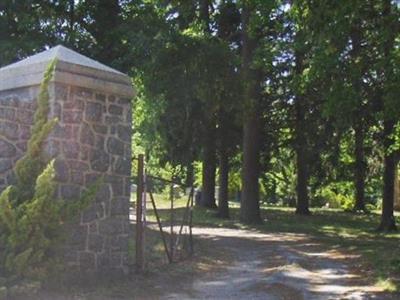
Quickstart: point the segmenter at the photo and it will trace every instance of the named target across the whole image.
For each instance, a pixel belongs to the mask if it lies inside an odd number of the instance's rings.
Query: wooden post
[[[145,192],[144,183],[144,156],[139,154],[138,159],[138,174],[137,172],[138,178],[137,194],[136,209],[136,261],[137,271],[140,272],[144,270],[144,246],[145,248],[144,241],[144,228],[143,217],[144,215],[143,210],[144,190]]]

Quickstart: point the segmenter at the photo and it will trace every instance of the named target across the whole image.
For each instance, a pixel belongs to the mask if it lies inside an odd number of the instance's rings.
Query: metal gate
[[[148,242],[146,238],[146,229],[157,230],[163,246],[164,253],[169,264],[192,256],[194,251],[192,231],[193,223],[193,202],[194,190],[193,186],[187,187],[180,182],[159,177],[146,173],[146,163],[143,155],[139,155],[137,159],[137,176],[132,179],[137,184],[136,191],[136,200],[134,201],[135,229],[136,236],[135,241],[135,259],[138,272],[143,271],[147,265],[146,260],[148,256],[146,252]],[[155,195],[159,195],[161,190],[165,193],[168,188],[168,194],[167,199],[163,201],[164,206],[160,209],[160,204]],[[183,195],[176,195],[179,189],[183,191]],[[150,215],[153,220],[149,220],[148,215]],[[165,207],[166,203],[169,206]]]

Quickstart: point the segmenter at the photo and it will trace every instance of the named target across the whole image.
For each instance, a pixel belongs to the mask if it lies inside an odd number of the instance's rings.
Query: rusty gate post
[[[137,271],[139,272],[144,270],[144,257],[145,253],[144,248],[145,248],[144,241],[144,218],[143,205],[145,188],[144,187],[144,156],[139,154],[138,159],[138,174],[137,172],[138,178],[137,194],[136,209],[136,261]]]

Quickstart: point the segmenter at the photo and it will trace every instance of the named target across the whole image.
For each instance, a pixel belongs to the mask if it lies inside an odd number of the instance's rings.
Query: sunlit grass
[[[377,280],[376,285],[379,287],[383,290],[389,292],[396,292],[398,291],[398,287],[395,282],[391,279],[383,279],[381,278]]]

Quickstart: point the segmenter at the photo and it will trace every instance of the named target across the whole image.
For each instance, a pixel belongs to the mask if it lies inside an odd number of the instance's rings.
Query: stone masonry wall
[[[76,221],[68,225],[68,236],[64,250],[66,263],[69,269],[81,272],[95,272],[110,271],[125,272],[127,267],[129,227],[129,211],[131,158],[131,116],[130,99],[120,98],[114,95],[98,93],[92,90],[58,83],[51,83],[49,87],[50,95],[50,117],[57,117],[59,121],[54,130],[49,137],[46,152],[56,159],[55,167],[58,185],[57,197],[67,200],[78,200],[83,190],[101,176],[104,181],[92,205],[82,213]],[[13,182],[12,167],[25,150],[33,118],[38,87],[32,87],[0,92],[0,190]]]
[[[35,87],[4,91],[0,91],[0,191],[4,189],[5,187],[14,183],[15,179],[13,167],[16,162],[23,154],[26,150],[28,140],[30,136],[30,130],[33,120],[34,112],[36,108],[36,97],[38,93],[38,88]]]
[[[131,137],[131,112],[129,99],[121,99],[113,95],[100,94],[88,89],[58,84],[54,85],[54,101],[51,105],[51,116],[56,117],[60,120],[58,124],[50,138],[48,151],[57,155],[56,163],[57,179],[60,183],[59,188],[59,197],[65,199],[77,199],[82,194],[82,189],[91,185],[99,176],[103,176],[104,184],[98,192],[96,199],[92,206],[80,215],[79,224],[74,224],[71,228],[72,235],[67,244],[66,255],[66,260],[69,266],[83,271],[119,269],[123,270],[127,265],[129,226],[129,216]]]

